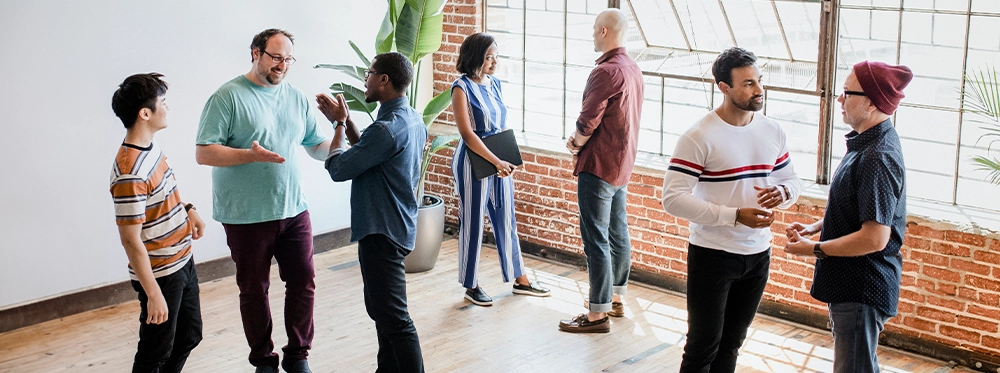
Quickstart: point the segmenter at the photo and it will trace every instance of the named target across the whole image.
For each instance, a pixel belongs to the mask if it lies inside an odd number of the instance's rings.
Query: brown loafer
[[[612,309],[607,313],[609,316],[616,317],[624,317],[625,313],[624,310],[624,306],[622,302],[612,302]]]
[[[559,329],[562,331],[572,333],[606,333],[610,332],[610,321],[608,317],[593,321],[588,320],[587,313],[582,313],[569,320],[561,320],[559,324]]]
[[[608,313],[607,311],[608,316],[617,317],[625,317],[623,302],[616,302],[612,301],[612,308]],[[584,299],[584,307],[589,309],[589,301]]]

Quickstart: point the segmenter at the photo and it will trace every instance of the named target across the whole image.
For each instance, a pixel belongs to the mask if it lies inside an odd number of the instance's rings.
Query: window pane
[[[943,10],[960,11],[968,11],[969,0],[906,0],[903,4],[905,9]]]
[[[662,122],[661,87],[661,79],[657,77],[652,77],[646,76],[644,79],[645,85],[638,148],[641,151],[657,154],[661,153],[661,145],[662,137],[660,134]]]
[[[593,27],[596,16],[588,14],[569,14],[567,20],[567,63],[582,66],[594,66],[594,61],[601,55],[594,51],[593,31]]]
[[[819,26],[822,13],[821,4],[815,3],[775,2],[792,54],[795,60],[817,62],[818,58]]]
[[[677,20],[671,7],[670,2],[657,0],[631,0],[630,4],[636,15],[638,23],[641,27],[647,43],[650,45],[669,48],[687,49],[687,44],[684,39],[684,34],[678,25]]]
[[[564,101],[563,78],[563,71],[561,66],[528,62],[525,67],[526,88],[525,93],[525,130],[529,132],[553,136],[563,136],[562,110]]]
[[[900,51],[900,63],[909,66],[914,72],[914,79],[907,88],[904,102],[958,108],[963,63],[962,56],[964,46],[965,24],[964,16],[927,14],[904,12]],[[962,42],[954,40],[959,38]]]
[[[681,22],[692,48],[701,50],[720,51],[733,45],[726,22],[717,3],[700,0],[674,0]]]
[[[900,7],[900,0],[841,0],[841,6],[867,6],[890,7]]]
[[[781,59],[791,59],[785,46],[785,41],[770,2],[750,2],[743,0],[723,0],[727,17],[739,47],[752,51],[759,57],[767,57]]]
[[[1000,13],[1000,2],[993,0],[972,0],[972,12],[985,12]]]
[[[768,91],[766,102],[766,116],[778,122],[786,134],[786,141],[795,170],[800,178],[811,179],[816,175],[817,146],[819,114],[819,100],[817,96]]]
[[[896,128],[901,140],[907,172],[907,186],[909,196],[934,200],[951,202],[955,170],[957,129],[958,113],[935,110],[901,107],[896,112]]]

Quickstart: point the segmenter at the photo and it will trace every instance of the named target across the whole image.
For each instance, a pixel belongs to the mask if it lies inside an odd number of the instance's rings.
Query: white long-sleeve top
[[[770,228],[757,229],[735,224],[737,208],[744,207],[761,208],[757,202],[757,192],[752,186],[785,185],[790,195],[779,207],[786,208],[794,204],[800,193],[800,183],[790,161],[785,134],[777,122],[757,112],[747,126],[739,127],[727,124],[713,111],[693,125],[679,140],[664,179],[663,204],[665,212],[690,221],[690,242],[696,245],[743,255],[754,254],[768,250],[771,237]]]

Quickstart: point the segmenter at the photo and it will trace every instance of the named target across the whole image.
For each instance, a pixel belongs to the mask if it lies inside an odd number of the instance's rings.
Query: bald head
[[[619,9],[612,8],[601,12],[597,17],[595,21],[594,32],[595,50],[602,53],[620,47],[624,46],[625,38],[628,28],[628,19],[626,14]]]

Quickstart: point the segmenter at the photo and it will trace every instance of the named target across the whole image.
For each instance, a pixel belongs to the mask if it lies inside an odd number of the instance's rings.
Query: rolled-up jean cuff
[[[613,286],[613,294],[623,296],[627,295],[627,285],[623,286]]]
[[[611,303],[599,304],[590,303],[589,306],[589,312],[605,313],[609,312],[612,308],[612,307]]]

